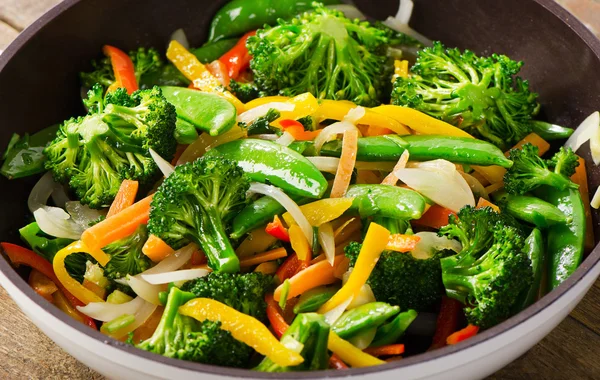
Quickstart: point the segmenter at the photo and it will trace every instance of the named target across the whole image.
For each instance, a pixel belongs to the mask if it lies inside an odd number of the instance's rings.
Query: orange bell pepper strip
[[[108,218],[115,215],[126,208],[132,205],[135,201],[136,196],[138,191],[139,185],[138,181],[129,180],[125,179],[121,184],[118,192],[109,209],[108,213],[106,217]]]
[[[390,237],[386,247],[386,251],[387,250],[398,252],[408,252],[414,249],[417,244],[420,240],[420,237],[415,235],[393,234]]]
[[[296,120],[290,119],[284,119],[279,121],[279,123],[284,130],[289,133],[293,136],[295,140],[302,141],[311,141],[315,139],[321,132],[321,130],[310,131],[306,131],[301,123]]]
[[[449,345],[453,345],[475,336],[479,330],[479,326],[469,325],[467,327],[452,334],[447,338],[446,343]]]
[[[500,213],[500,209],[498,206],[483,198],[479,198],[476,208],[481,208],[488,207],[492,208],[495,212]]]
[[[51,280],[59,289],[73,307],[85,305],[79,300],[64,287],[55,274],[51,263],[32,251],[17,245],[3,242],[0,245],[3,251],[8,257],[14,265],[25,265],[40,272]],[[83,320],[83,323],[92,328],[97,330],[97,327],[93,319],[78,312]]]
[[[283,224],[277,214],[274,218],[273,222],[267,224],[266,229],[265,227],[265,232],[279,240],[285,241],[286,242],[290,242],[290,236],[288,231],[283,225]]]
[[[278,303],[274,300],[273,295],[269,294],[265,296],[265,300],[267,305],[266,313],[269,321],[277,338],[281,338],[281,337],[289,327],[282,314],[281,309]]]
[[[161,239],[155,235],[151,234],[147,240],[142,248],[142,252],[149,258],[154,262],[158,262],[169,256],[176,251]]]
[[[256,319],[219,302],[208,298],[195,298],[179,308],[179,313],[196,319],[199,321],[203,321],[207,320],[221,323],[221,329],[229,331],[234,338],[248,345],[261,354],[269,358],[276,364],[282,366],[295,366],[300,364],[305,361],[300,354],[288,348],[276,339],[266,326]]]
[[[457,214],[453,211],[438,205],[432,205],[421,217],[421,218],[413,221],[414,224],[433,228],[438,229],[448,224],[448,219],[450,215],[455,215]]]
[[[106,44],[103,48],[104,54],[110,59],[114,74],[117,88],[125,88],[128,94],[131,94],[139,89],[135,74],[135,69],[131,58],[123,51],[115,47]]]
[[[309,266],[305,269],[300,271],[288,279],[289,283],[289,291],[287,295],[288,300],[293,298],[311,289],[321,286],[331,284],[339,280],[334,275],[335,267],[331,265],[328,261],[322,261]],[[283,287],[283,283],[275,289],[273,297],[279,303]],[[338,262],[341,261],[341,257],[337,257]]]
[[[33,290],[41,296],[50,302],[54,302],[52,296],[58,289],[56,285],[51,279],[35,269],[32,269],[28,279],[28,283]]]
[[[297,224],[292,224],[289,229],[289,233],[291,246],[293,250],[301,261],[310,262],[312,259],[312,250],[307,239],[302,230]]]
[[[138,226],[142,224],[147,224],[149,218],[150,204],[154,195],[151,195],[126,208],[117,214],[98,223],[84,231],[82,235],[81,239],[89,249],[93,251],[98,250],[115,241],[128,236],[135,232]]]
[[[376,357],[387,356],[395,356],[403,354],[405,350],[404,344],[391,344],[387,345],[378,347],[370,347],[363,350],[364,352]]]
[[[441,307],[437,319],[436,329],[432,340],[432,344],[428,350],[433,350],[446,346],[448,337],[458,328],[458,322],[463,305],[458,301],[452,298],[445,296],[442,297]]]
[[[251,31],[242,36],[242,37],[235,46],[221,57],[219,59],[227,68],[229,77],[237,80],[241,72],[247,69],[250,65],[251,57],[247,48],[246,47],[246,43],[248,38],[255,35],[257,31]]]

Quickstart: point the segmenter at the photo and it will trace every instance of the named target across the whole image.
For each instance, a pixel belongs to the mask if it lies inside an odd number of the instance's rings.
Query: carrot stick
[[[139,186],[138,181],[124,180],[122,183],[116,196],[110,207],[110,208],[106,217],[108,218],[115,215],[123,210],[128,207],[134,204],[137,193]]]
[[[130,235],[136,230],[139,225],[147,223],[149,218],[150,206],[153,196],[151,195],[124,209],[117,214],[100,222],[84,231],[81,238],[85,245],[92,250],[97,250],[115,241]]]
[[[327,261],[321,261],[297,273],[288,280],[290,287],[287,298],[288,300],[297,296],[311,289],[324,285],[330,284],[338,280],[334,275],[335,268]],[[275,289],[274,295],[274,299],[279,302],[283,285],[281,285]]]
[[[143,247],[142,250],[143,253],[154,262],[158,262],[162,260],[173,253],[175,252],[170,246],[161,239],[155,235],[151,234],[148,238]]]
[[[385,356],[395,356],[403,354],[405,350],[404,344],[391,344],[387,345],[378,347],[370,347],[363,350],[364,352],[376,357]]]
[[[392,172],[389,173],[384,179],[381,183],[381,184],[386,185],[390,185],[395,186],[398,180],[398,179],[394,173],[395,171],[406,168],[405,167],[408,162],[409,158],[409,154],[408,150],[405,150],[401,155],[399,159]]]
[[[490,207],[495,211],[499,213],[500,211],[499,207],[496,205],[483,198],[479,198],[479,200],[476,206],[476,208],[479,208]]]
[[[412,235],[394,234],[390,236],[386,249],[391,251],[400,252],[408,252],[414,249],[416,245],[420,240],[420,236]]]
[[[351,177],[356,161],[357,150],[358,132],[355,130],[350,130],[345,132],[344,133],[343,142],[341,155],[336,174],[333,184],[330,198],[340,198],[345,194],[350,183]]]
[[[285,248],[281,247],[247,258],[240,261],[240,267],[247,267],[259,264],[265,262],[279,259],[287,256],[287,252]]]
[[[512,149],[521,149],[526,143],[530,143],[538,148],[539,152],[539,156],[543,156],[550,148],[550,144],[538,135],[535,133],[531,133],[525,137],[515,145]],[[509,152],[508,151],[504,153],[508,157]]]
[[[588,182],[586,168],[584,159],[580,157],[579,160],[579,165],[576,169],[575,174],[570,178],[573,182],[579,185],[580,194],[584,204],[586,219],[586,226],[585,249],[586,252],[591,252],[595,246],[593,227],[592,217],[590,205]]]
[[[479,327],[472,325],[468,325],[467,327],[452,334],[447,338],[446,343],[449,345],[453,345],[472,337],[476,335],[479,330]]]
[[[336,354],[332,354],[330,357],[329,362],[329,368],[338,370],[342,369],[346,369],[349,368]]]

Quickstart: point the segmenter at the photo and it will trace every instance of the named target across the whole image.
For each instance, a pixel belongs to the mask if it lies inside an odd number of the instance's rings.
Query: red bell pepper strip
[[[110,59],[114,74],[117,89],[121,87],[126,89],[128,94],[130,94],[139,89],[136,79],[134,66],[130,57],[123,51],[115,47],[106,44],[103,48],[104,54]]]
[[[300,267],[301,262],[298,258],[295,253],[288,256],[288,258],[281,264],[276,273],[276,275],[281,283],[290,278],[294,276],[298,271]]]
[[[438,205],[433,205],[424,213],[420,219],[412,221],[414,224],[433,228],[438,229],[448,224],[448,219],[450,215],[455,215],[457,214],[453,211]]]
[[[285,131],[289,133],[293,136],[295,140],[302,141],[309,141],[313,140],[320,134],[321,130],[311,131],[306,131],[301,123],[296,120],[290,119],[284,119],[279,121],[280,124]]]
[[[446,346],[448,337],[457,330],[458,326],[460,313],[463,306],[460,302],[454,299],[444,296],[442,300],[440,311],[437,320],[436,330],[429,350],[437,349]]]
[[[290,236],[288,231],[283,225],[283,224],[277,214],[274,218],[273,222],[267,224],[266,229],[265,227],[265,232],[274,237],[278,239],[286,242],[290,242]]]
[[[404,344],[392,344],[379,347],[370,347],[363,350],[364,352],[376,357],[387,356],[397,356],[403,354],[405,350]]]
[[[463,341],[476,335],[479,331],[479,327],[474,325],[470,325],[461,330],[457,331],[452,334],[445,340],[448,345],[453,345]]]
[[[346,369],[350,368],[335,354],[330,355],[329,364],[329,368],[338,370],[342,369]]]
[[[230,78],[229,72],[227,67],[221,60],[216,60],[206,65],[208,70],[213,76],[217,78],[222,85],[226,87],[229,86]]]
[[[247,39],[251,36],[255,35],[257,31],[252,31],[245,34],[232,49],[219,58],[220,61],[224,63],[227,68],[230,79],[238,79],[241,72],[248,68],[252,57],[250,55],[246,46]]]
[[[267,312],[267,317],[272,327],[275,334],[278,338],[282,338],[281,337],[289,327],[282,314],[280,308],[278,304],[274,299],[272,294],[268,294],[265,298],[267,305],[266,314]]]
[[[84,304],[67,291],[55,275],[52,264],[32,251],[17,245],[3,242],[0,245],[13,264],[18,265],[25,265],[35,269],[46,276],[54,282],[60,290],[67,298],[73,307],[84,306]],[[93,319],[83,314],[81,314],[85,324],[94,329],[98,329]]]

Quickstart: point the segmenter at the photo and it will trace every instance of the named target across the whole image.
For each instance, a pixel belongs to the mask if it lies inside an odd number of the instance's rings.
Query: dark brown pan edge
[[[77,322],[46,301],[31,289],[27,283],[13,269],[4,257],[0,260],[0,271],[24,294],[35,301],[47,312],[78,331],[118,349],[145,359],[152,360],[171,366],[199,372],[232,377],[261,378],[281,378],[296,379],[336,377],[377,373],[424,363],[455,353],[482,343],[524,322],[555,302],[564,294],[581,281],[586,274],[600,261],[600,244],[590,254],[574,274],[556,289],[528,308],[517,315],[465,342],[376,367],[351,369],[342,371],[329,371],[301,372],[282,374],[263,373],[231,368],[220,367],[172,359],[140,350],[108,337]],[[66,10],[83,0],[65,0],[50,10],[20,34],[17,38],[0,56],[0,71],[23,46],[48,23]],[[553,0],[533,0],[567,24],[589,47],[600,61],[600,42],[585,26]]]

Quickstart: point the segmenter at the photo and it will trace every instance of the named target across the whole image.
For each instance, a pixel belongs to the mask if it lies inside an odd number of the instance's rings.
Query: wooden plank
[[[19,32],[7,24],[1,21],[0,22],[0,50],[4,50],[17,36]]]
[[[61,0],[4,0],[0,2],[0,19],[18,30],[22,30],[38,18],[49,9],[55,5],[61,2]]]
[[[584,325],[589,329],[600,335],[600,287],[596,286],[593,286],[581,302],[571,314],[572,317]],[[595,283],[599,285],[599,282]]]

